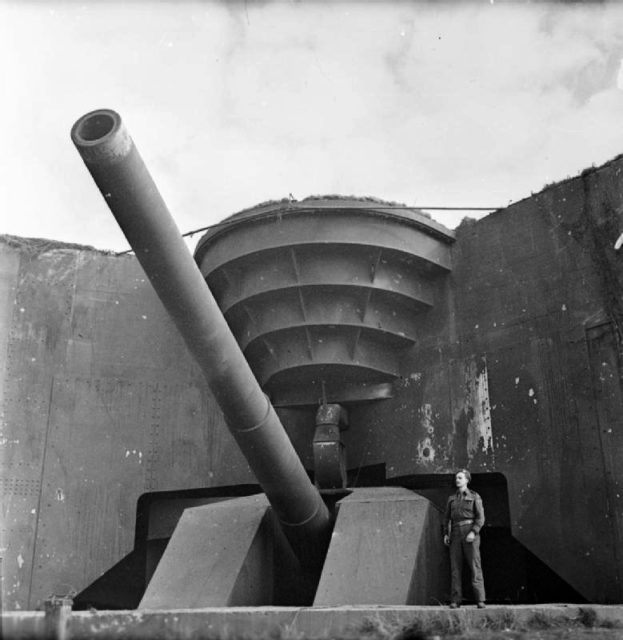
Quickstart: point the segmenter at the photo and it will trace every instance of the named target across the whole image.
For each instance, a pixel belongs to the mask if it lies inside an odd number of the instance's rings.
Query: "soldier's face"
[[[455,479],[455,483],[458,489],[463,489],[467,486],[468,482],[466,476],[463,472],[460,472],[456,474]]]

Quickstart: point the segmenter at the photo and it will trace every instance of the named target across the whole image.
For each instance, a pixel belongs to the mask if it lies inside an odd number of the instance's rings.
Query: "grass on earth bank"
[[[496,615],[486,614],[482,616],[463,615],[436,617],[425,620],[416,619],[408,625],[393,625],[378,619],[369,618],[364,625],[352,632],[333,637],[332,640],[353,640],[358,637],[364,640],[441,640],[447,638],[454,640],[496,640],[500,639],[523,640],[533,639],[550,640],[611,640],[623,638],[623,627],[608,620],[600,620],[594,609],[580,608],[578,616],[574,619],[560,618],[537,611],[528,619],[521,619],[511,609]]]
[[[268,632],[253,635],[225,632],[205,636],[202,640],[623,640],[623,624],[599,617],[595,610],[587,607],[579,609],[577,616],[570,617],[537,611],[527,618],[524,612],[508,609],[478,613],[467,610],[440,615],[430,614],[416,618],[407,625],[378,616],[371,616],[362,624],[348,628],[338,634],[307,635],[293,627],[284,627]]]
[[[388,621],[379,616],[371,616],[361,625],[347,629],[337,635],[308,636],[294,629],[284,628],[260,637],[255,636],[254,640],[621,640],[623,636],[623,626],[600,618],[592,608],[580,608],[578,616],[574,618],[566,618],[540,612],[536,612],[528,618],[518,616],[511,610],[482,615],[473,615],[469,612],[458,615],[430,616],[424,619],[415,619],[407,625],[401,623]],[[251,638],[232,637],[219,640],[251,640]]]

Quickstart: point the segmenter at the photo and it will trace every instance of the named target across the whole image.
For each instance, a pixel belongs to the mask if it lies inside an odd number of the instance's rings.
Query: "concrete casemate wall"
[[[439,275],[432,310],[413,318],[418,342],[403,356],[393,398],[351,408],[349,430],[345,432],[349,469],[384,463],[388,478],[417,474],[447,474],[465,465],[474,472],[503,474],[507,481],[511,534],[587,599],[597,602],[622,602],[623,469],[623,412],[620,379],[622,257],[613,246],[623,229],[623,159],[618,158],[477,221],[466,220],[457,228],[450,275]],[[202,377],[133,256],[116,256],[84,247],[6,237],[0,242],[0,476],[3,490],[1,546],[4,608],[36,608],[46,596],[81,590],[132,550],[136,501],[143,492],[207,487],[255,481],[226,428]],[[310,468],[313,412],[290,409],[281,412],[306,466]]]
[[[133,256],[114,256],[88,248],[6,237],[0,241],[0,400],[2,411],[0,434],[0,475],[3,491],[1,545],[3,587],[2,602],[5,609],[37,607],[47,596],[81,590],[129,552],[133,547],[136,503],[142,492],[183,489],[255,481],[227,429],[200,373]]]
[[[358,427],[347,432],[350,465],[386,463],[388,476],[442,473],[466,466],[473,472],[504,474],[507,482],[512,534],[587,599],[597,602],[623,601],[623,412],[620,377],[623,257],[613,246],[623,230],[623,158],[618,158],[478,221],[465,221],[457,228],[451,276],[438,287],[438,299],[419,330],[420,342],[404,357],[402,380],[395,385],[396,397],[372,407],[362,407],[350,420]]]

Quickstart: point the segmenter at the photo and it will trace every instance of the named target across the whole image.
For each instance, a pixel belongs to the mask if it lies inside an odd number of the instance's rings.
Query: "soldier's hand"
[[[444,535],[443,540],[444,543],[447,547],[450,543],[450,540],[448,534]]]
[[[467,535],[465,539],[466,542],[469,543],[473,542],[475,538],[476,537],[474,532],[472,531],[470,531]]]

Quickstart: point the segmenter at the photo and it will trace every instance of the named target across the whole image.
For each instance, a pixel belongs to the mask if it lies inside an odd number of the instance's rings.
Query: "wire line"
[[[414,205],[410,206],[404,205],[394,205],[370,202],[370,206],[365,208],[376,209],[390,209],[433,211],[495,211],[504,207],[499,206],[491,207],[483,207],[479,206],[475,207],[461,206],[454,207],[450,206],[424,206]],[[242,219],[234,214],[231,219],[209,225],[183,233],[181,237],[191,237],[196,234],[213,229],[229,226],[237,223]],[[270,211],[267,216],[256,216],[256,220],[266,217],[275,217],[279,216],[281,212]],[[312,208],[329,210],[340,208],[338,207],[328,207],[320,205]],[[132,249],[115,253],[117,256],[133,253]],[[294,208],[299,210],[299,207]]]

